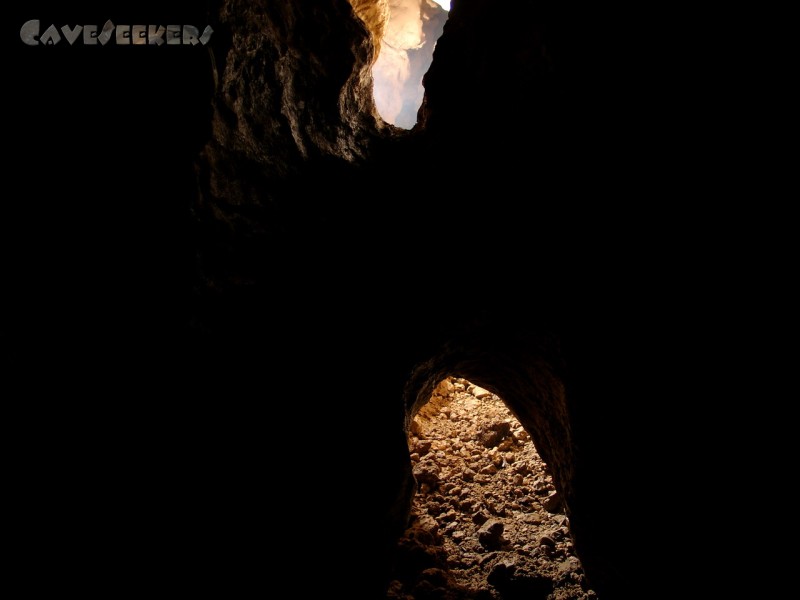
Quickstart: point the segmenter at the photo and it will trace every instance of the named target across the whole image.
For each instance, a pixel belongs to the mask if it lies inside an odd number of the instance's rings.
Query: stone
[[[538,542],[540,546],[547,546],[551,548],[555,548],[556,544],[555,540],[551,537],[547,535],[543,535],[539,537]]]
[[[562,502],[561,495],[556,492],[547,497],[542,501],[542,505],[547,511],[551,513],[555,513],[562,509]]]
[[[504,524],[500,521],[496,519],[488,519],[480,528],[478,532],[478,539],[482,546],[488,550],[499,550],[502,542],[502,535],[504,531]]]
[[[489,514],[485,511],[481,509],[473,514],[471,518],[473,522],[477,525],[481,525],[487,522],[490,518]]]
[[[427,439],[419,439],[412,445],[412,450],[420,455],[424,456],[426,454],[430,451],[432,445],[432,441]]]
[[[482,429],[478,435],[478,440],[484,447],[489,448],[497,446],[509,433],[511,428],[509,423],[505,422],[496,422]]]
[[[422,461],[413,467],[413,474],[415,478],[419,483],[428,485],[432,489],[436,489],[439,483],[440,467],[431,461]]]
[[[472,395],[480,399],[488,398],[492,396],[492,393],[485,389],[478,386],[473,386],[469,389]]]

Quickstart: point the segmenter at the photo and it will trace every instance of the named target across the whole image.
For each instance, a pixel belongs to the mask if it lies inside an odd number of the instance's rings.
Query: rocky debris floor
[[[549,475],[530,438],[499,397],[462,379],[445,379],[413,420],[409,440],[413,470],[418,486],[406,532],[400,540],[387,600],[596,600],[597,596],[588,586],[579,561],[575,555],[568,528],[568,521]]]

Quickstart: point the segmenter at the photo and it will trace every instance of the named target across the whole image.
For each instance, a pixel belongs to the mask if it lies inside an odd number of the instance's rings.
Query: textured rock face
[[[585,265],[572,262],[575,235],[566,218],[572,208],[565,151],[575,135],[564,116],[572,105],[556,102],[567,95],[556,78],[546,39],[547,19],[536,3],[522,2],[510,22],[489,1],[455,2],[426,80],[427,93],[419,131],[401,137],[375,114],[370,76],[384,4],[303,2],[283,3],[222,1],[215,50],[218,82],[213,101],[212,135],[198,163],[201,195],[197,204],[203,289],[197,318],[211,334],[212,357],[226,347],[240,386],[258,380],[259,362],[286,377],[283,394],[315,407],[309,420],[311,444],[323,455],[334,449],[346,458],[367,452],[381,468],[372,474],[368,487],[334,486],[326,514],[346,514],[371,525],[359,533],[357,559],[363,570],[353,596],[372,597],[385,587],[394,543],[406,524],[415,477],[425,485],[436,487],[436,469],[422,465],[412,474],[405,437],[409,421],[443,377],[461,376],[502,397],[537,443],[572,522],[575,545],[597,594],[616,593],[620,556],[606,537],[602,509],[592,494],[592,454],[608,456],[580,424],[582,398],[570,396],[563,344],[580,358],[581,346],[570,345],[583,321],[574,318],[576,286]],[[350,420],[339,404],[320,402],[314,394],[326,382],[349,376],[355,369],[358,374],[347,399],[347,411],[370,414],[370,426],[351,439],[342,430]],[[341,555],[331,559],[332,586],[352,588],[351,572]],[[337,536],[335,524],[323,518],[314,536]],[[214,361],[204,358],[226,386],[231,381]],[[488,287],[482,291],[462,291],[472,281]],[[260,351],[245,349],[244,340],[258,340]],[[298,393],[292,381],[311,383]],[[299,482],[298,496],[311,496]]]
[[[750,343],[740,317],[761,315],[756,305],[730,310],[745,288],[765,296],[764,279],[740,279],[743,264],[762,272],[750,251],[755,231],[748,221],[720,241],[714,233],[727,226],[716,203],[702,215],[694,174],[704,168],[710,149],[664,133],[688,114],[703,85],[663,77],[622,29],[647,37],[658,18],[636,28],[598,4],[594,15],[558,13],[555,2],[519,0],[506,20],[490,0],[456,0],[428,73],[421,126],[409,135],[382,128],[368,96],[377,38],[344,0],[275,2],[139,0],[135,3],[51,3],[17,6],[9,19],[10,118],[23,126],[7,128],[11,196],[3,209],[6,370],[25,379],[8,385],[11,516],[21,532],[10,543],[26,584],[48,579],[60,588],[138,586],[143,597],[167,588],[176,595],[249,597],[289,586],[297,597],[380,597],[394,542],[405,523],[414,483],[403,426],[441,376],[461,374],[506,398],[550,463],[583,566],[599,598],[643,597],[641,590],[665,589],[664,597],[686,597],[686,573],[716,587],[714,572],[684,562],[725,552],[719,537],[694,535],[718,506],[704,504],[691,483],[717,483],[726,447],[709,461],[693,450],[675,459],[685,437],[659,431],[685,425],[711,397],[720,422],[734,409],[721,383],[738,385],[741,373],[714,368],[731,354],[771,356],[775,346]],[[209,23],[216,30],[207,48],[27,47],[18,38],[19,25],[32,17],[57,24],[101,24],[110,17],[125,23]],[[711,80],[693,56],[673,57],[681,40],[671,31],[662,49],[676,74],[693,65],[699,82]],[[746,399],[748,418],[769,401],[761,389]],[[719,506],[743,497],[739,472]],[[757,570],[760,584],[785,579],[771,566]],[[735,275],[735,287],[716,289],[719,268]],[[510,567],[495,574],[501,588],[514,582]],[[735,538],[729,554],[752,557]],[[727,519],[718,519],[719,531],[738,532]],[[699,467],[696,482],[682,479],[691,466]],[[769,480],[762,495],[775,497]]]
[[[217,88],[213,98],[212,136],[199,163],[201,198],[196,208],[201,226],[210,227],[206,237],[228,258],[217,272],[212,260],[205,262],[205,276],[217,286],[224,286],[226,280],[255,281],[265,273],[258,273],[260,260],[274,250],[277,237],[296,235],[325,221],[331,204],[331,188],[317,187],[322,172],[330,179],[342,178],[348,169],[366,159],[381,129],[373,105],[370,67],[376,55],[372,36],[346,0],[322,7],[318,3],[224,2],[219,11],[219,43],[215,44]],[[359,7],[374,28],[373,35],[380,34],[380,11],[360,2]]]
[[[375,50],[375,59],[381,50],[385,29],[388,23],[390,15],[390,0],[349,0],[356,14],[364,23],[370,32]]]
[[[375,427],[358,438],[382,468],[374,483],[380,491],[362,518],[378,524],[363,536],[364,551],[381,565],[389,565],[394,541],[403,529],[413,488],[403,426],[444,376],[462,376],[503,397],[542,450],[571,519],[589,578],[602,594],[606,567],[591,558],[606,549],[582,511],[593,499],[581,496],[576,439],[561,354],[551,338],[569,304],[567,255],[560,253],[563,209],[553,183],[564,168],[553,132],[564,117],[551,100],[558,92],[535,5],[524,2],[517,19],[502,25],[492,2],[455,3],[429,76],[421,129],[402,137],[375,116],[370,74],[382,5],[355,4],[370,26],[356,17],[348,2],[254,3],[232,0],[221,3],[215,51],[218,77],[211,136],[198,164],[201,194],[196,210],[201,231],[200,265],[205,281],[200,319],[210,331],[232,331],[228,344],[255,337],[313,371],[312,380],[338,378],[357,362],[363,383],[349,393],[351,411],[369,410]],[[448,294],[449,278],[499,285],[491,294]],[[340,423],[338,411],[330,407],[315,416],[322,422]],[[342,354],[334,344],[345,338],[356,353]],[[380,566],[373,568],[375,590],[385,584]],[[374,407],[372,389],[383,389],[381,409]],[[318,443],[323,448],[328,434],[322,429]],[[525,152],[519,152],[519,136],[526,138]]]
[[[422,126],[404,135],[380,122],[372,101],[372,73],[384,4],[351,3],[344,0],[255,1],[188,2],[166,13],[162,2],[143,2],[119,15],[131,22],[187,22],[215,28],[208,47],[162,49],[39,47],[11,66],[20,93],[12,113],[31,117],[12,143],[23,166],[15,175],[32,196],[10,204],[12,315],[35,315],[15,322],[12,339],[43,346],[67,369],[69,378],[52,377],[60,389],[97,386],[98,407],[48,404],[44,423],[37,403],[19,429],[36,461],[21,477],[42,528],[66,529],[96,520],[98,503],[104,499],[97,549],[111,536],[129,546],[137,577],[159,564],[174,577],[174,589],[246,596],[274,585],[277,573],[295,583],[299,597],[380,597],[396,540],[404,528],[415,484],[405,436],[408,419],[443,376],[463,376],[505,399],[545,454],[569,515],[577,551],[598,594],[626,587],[630,560],[616,539],[610,503],[597,494],[610,477],[625,487],[628,508],[637,498],[639,473],[628,458],[630,439],[617,398],[650,390],[652,378],[630,379],[643,336],[627,336],[619,316],[635,304],[627,298],[608,311],[618,258],[631,251],[613,226],[615,212],[596,189],[598,168],[580,157],[592,140],[568,119],[585,108],[559,73],[570,42],[537,2],[515,2],[515,19],[501,20],[494,1],[456,0],[428,76]],[[27,15],[60,24],[101,23],[110,16],[106,7],[78,12],[66,5],[57,13]],[[626,251],[601,253],[595,228]],[[56,514],[48,501],[68,496],[73,502]],[[135,406],[118,399],[132,387],[138,388]],[[76,340],[93,346],[85,357],[71,349]],[[74,189],[82,193],[80,202],[63,200]],[[435,469],[418,473],[435,486]],[[77,529],[60,539],[85,539]]]

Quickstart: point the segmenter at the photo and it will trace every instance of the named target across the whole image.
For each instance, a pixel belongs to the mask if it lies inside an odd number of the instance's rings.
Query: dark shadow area
[[[504,398],[535,438],[567,503],[577,551],[599,599],[642,598],[641,589],[663,589],[665,598],[683,596],[707,547],[685,547],[679,562],[664,544],[684,522],[681,514],[658,509],[662,498],[674,494],[675,459],[662,453],[674,422],[704,403],[712,383],[716,304],[700,293],[711,285],[696,259],[709,228],[684,191],[682,164],[661,162],[664,106],[649,84],[650,66],[614,14],[525,0],[514,4],[513,19],[490,0],[456,0],[425,81],[427,95],[417,130],[397,138],[374,119],[365,71],[373,43],[345,0],[281,2],[216,1],[119,4],[30,2],[8,17],[10,110],[8,178],[2,221],[5,367],[18,381],[4,404],[11,433],[15,566],[32,585],[115,595],[128,592],[246,596],[287,588],[297,597],[379,598],[385,593],[391,554],[405,522],[412,483],[405,433],[410,407],[446,374],[464,377]],[[19,40],[19,25],[32,17],[48,23],[191,23],[216,29],[208,47],[25,47]],[[544,595],[542,584],[528,580],[509,597]],[[617,534],[622,521],[638,528],[637,546]],[[484,281],[493,294],[453,287],[466,281]],[[511,574],[497,573],[497,586],[512,585]]]

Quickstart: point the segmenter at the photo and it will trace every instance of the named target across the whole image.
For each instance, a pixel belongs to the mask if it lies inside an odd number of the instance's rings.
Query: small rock
[[[470,389],[472,395],[480,399],[488,398],[492,396],[492,393],[485,389],[478,386],[473,385]]]
[[[538,542],[540,546],[546,546],[551,548],[555,548],[556,543],[554,539],[547,535],[543,535],[539,538]]]
[[[542,501],[542,505],[548,512],[553,513],[557,512],[561,509],[562,505],[561,496],[556,492],[546,498]]]
[[[427,439],[420,439],[413,445],[412,450],[424,456],[426,454],[430,451],[432,445],[432,441]]]
[[[502,535],[504,530],[504,525],[501,521],[494,519],[489,519],[481,526],[478,532],[478,539],[482,546],[488,550],[498,550],[501,546]]]
[[[476,472],[469,468],[465,468],[462,472],[461,476],[464,481],[473,481],[475,476],[476,476]]]
[[[393,599],[398,598],[404,598],[403,589],[403,584],[398,580],[393,580],[388,587],[387,594],[387,598]]]
[[[506,514],[505,505],[500,502],[491,502],[487,501],[486,505],[490,513],[497,516],[505,516]]]
[[[482,429],[478,435],[478,440],[484,447],[489,448],[497,446],[509,433],[511,428],[509,423],[505,422],[495,422]]]
[[[510,436],[504,439],[498,444],[497,449],[505,452],[510,450],[514,445],[514,439]]]
[[[422,514],[424,515],[419,515],[416,522],[416,526],[429,532],[435,537],[438,538],[439,525],[435,519],[429,515]]]
[[[437,518],[443,511],[441,504],[437,502],[432,501],[427,503],[427,510],[429,514]]]
[[[493,464],[491,464],[484,467],[480,470],[480,473],[486,475],[492,475],[497,473],[498,471],[497,467]]]
[[[514,471],[519,474],[524,475],[529,474],[531,471],[530,465],[525,461],[521,461],[514,464]]]
[[[471,499],[468,499],[461,502],[460,502],[459,506],[460,510],[464,512],[468,512],[470,511],[474,508],[475,504],[475,500]]]
[[[529,514],[524,517],[523,522],[530,524],[537,525],[541,525],[542,521],[538,514]]]
[[[413,474],[416,480],[421,484],[427,484],[431,489],[435,489],[439,482],[440,467],[428,459],[424,461],[419,463],[413,468]]]
[[[453,510],[451,509],[441,514],[439,518],[443,521],[445,522],[449,522],[454,521],[457,517],[457,513]]]
[[[479,510],[472,515],[472,520],[474,524],[480,525],[484,524],[488,521],[490,517],[488,513],[483,510]]]
[[[531,438],[525,430],[521,428],[518,428],[514,431],[513,436],[517,441],[524,442]]]
[[[448,396],[452,394],[455,389],[453,382],[449,379],[443,379],[438,385],[435,392],[443,396]]]
[[[573,557],[569,557],[564,561],[558,563],[557,568],[560,573],[568,573],[576,571],[580,566],[580,565],[577,559]]]

